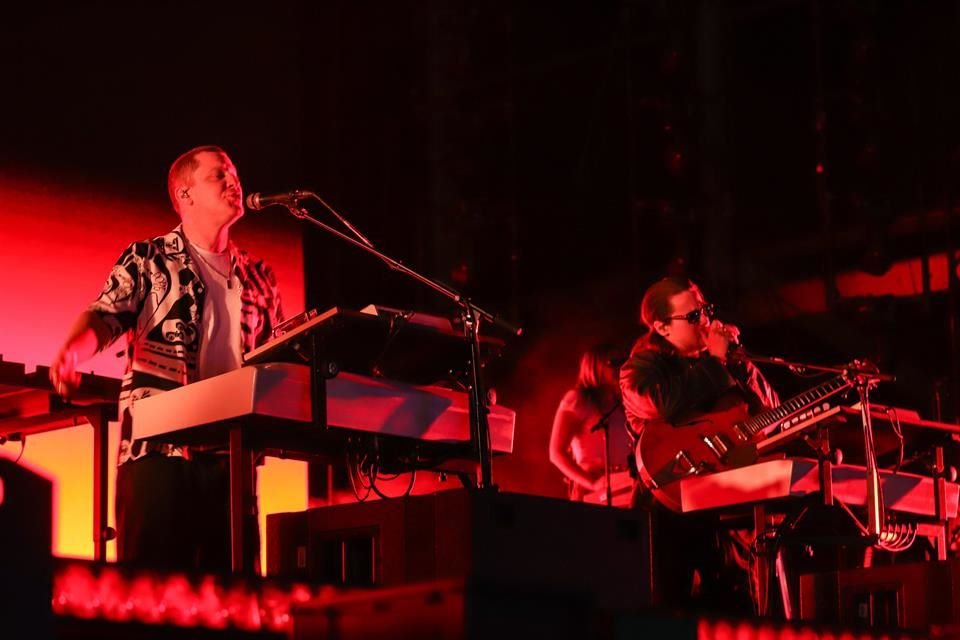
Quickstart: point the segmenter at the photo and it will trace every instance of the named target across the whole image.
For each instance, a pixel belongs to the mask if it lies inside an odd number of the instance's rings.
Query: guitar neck
[[[800,412],[848,389],[852,386],[852,382],[845,376],[838,376],[788,400],[776,407],[751,417],[741,424],[751,437],[772,425],[785,420]]]

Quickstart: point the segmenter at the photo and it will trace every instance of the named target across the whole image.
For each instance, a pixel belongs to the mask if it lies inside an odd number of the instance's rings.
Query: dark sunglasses
[[[681,319],[686,321],[691,324],[696,324],[700,322],[701,316],[705,316],[709,319],[714,318],[716,311],[716,305],[712,304],[706,304],[683,315],[668,316],[666,320],[677,320]]]

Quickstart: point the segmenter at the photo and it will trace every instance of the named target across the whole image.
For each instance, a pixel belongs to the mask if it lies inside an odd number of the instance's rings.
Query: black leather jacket
[[[747,403],[750,414],[779,405],[779,397],[754,364],[748,362],[731,360],[726,364],[716,357],[705,352],[694,358],[681,357],[667,342],[661,345],[642,337],[635,345],[629,358],[620,370],[620,383],[625,411],[632,431],[638,435],[648,420],[663,420],[672,423],[683,417],[709,411],[726,391],[739,390]]]

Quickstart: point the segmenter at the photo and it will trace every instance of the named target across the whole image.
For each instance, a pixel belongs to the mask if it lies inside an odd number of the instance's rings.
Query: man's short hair
[[[217,153],[226,155],[226,153],[221,147],[214,145],[203,145],[191,149],[182,154],[174,161],[169,170],[168,175],[168,194],[175,210],[179,212],[179,206],[175,191],[176,184],[183,182],[188,182],[192,175],[199,165],[196,156],[201,153],[208,152]]]

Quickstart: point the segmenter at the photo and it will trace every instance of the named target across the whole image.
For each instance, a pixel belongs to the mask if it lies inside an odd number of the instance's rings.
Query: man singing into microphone
[[[49,376],[58,393],[68,398],[80,382],[76,366],[124,336],[129,337],[120,401],[121,430],[116,505],[119,560],[162,569],[230,571],[228,476],[225,458],[176,447],[138,441],[132,429],[136,400],[239,368],[243,354],[267,340],[282,317],[279,294],[272,268],[241,251],[229,239],[230,228],[244,213],[241,187],[235,166],[222,148],[204,145],[185,152],[172,164],[168,176],[168,194],[182,223],[168,234],[132,243],[118,258],[99,297],[78,317],[52,363]],[[253,563],[257,541],[253,541],[245,556]]]
[[[629,358],[619,373],[624,408],[632,431],[639,436],[650,422],[675,424],[681,419],[709,412],[719,400],[730,392],[741,394],[751,413],[780,404],[777,395],[752,363],[728,359],[732,344],[738,340],[739,330],[714,318],[714,306],[707,303],[699,288],[687,278],[663,278],[648,288],[641,302],[640,319],[649,331],[634,344]],[[721,606],[737,606],[736,591],[740,587],[742,600],[747,596],[744,581],[731,585],[730,563],[720,562],[721,554],[731,557],[737,551],[730,539],[718,534],[712,523],[698,516],[679,516],[659,507],[656,511],[659,536],[655,536],[656,554],[662,561],[660,591],[667,604],[681,607],[695,604],[693,589],[698,589],[703,602]],[[639,482],[635,494],[637,502],[650,499]],[[695,571],[699,577],[699,586],[694,579]]]

